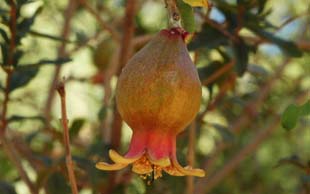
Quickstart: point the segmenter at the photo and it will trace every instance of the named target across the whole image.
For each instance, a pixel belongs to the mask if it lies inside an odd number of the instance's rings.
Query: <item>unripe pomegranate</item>
[[[199,109],[201,97],[201,86],[196,68],[191,60],[184,42],[187,32],[180,28],[173,28],[160,31],[148,44],[132,57],[122,71],[118,81],[116,92],[116,101],[118,109],[123,119],[131,128],[133,132],[129,150],[124,157],[113,150],[109,152],[111,158],[116,164],[109,164],[102,162],[97,163],[97,168],[104,170],[117,170],[125,167],[129,164],[133,164],[133,171],[142,175],[150,175],[153,173],[155,179],[162,176],[162,170],[171,175],[180,176],[188,175],[197,176],[204,176],[204,171],[200,169],[193,169],[189,167],[184,168],[178,163],[176,153],[176,136],[193,120]]]
[[[109,67],[111,60],[112,56],[116,49],[116,44],[114,40],[112,39],[105,39],[99,43],[95,49],[93,55],[93,62],[99,71],[104,71]]]

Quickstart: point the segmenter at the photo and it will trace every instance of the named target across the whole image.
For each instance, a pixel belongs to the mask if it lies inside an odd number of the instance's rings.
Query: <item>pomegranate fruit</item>
[[[121,169],[132,163],[133,167],[133,171],[144,176],[153,175],[155,179],[162,176],[162,170],[171,175],[180,176],[188,175],[201,177],[205,175],[204,171],[200,169],[193,169],[189,167],[184,168],[178,163],[176,153],[176,136],[193,120],[199,109],[201,97],[201,86],[197,71],[188,53],[184,40],[187,34],[182,28],[172,28],[160,31],[148,44],[132,57],[122,71],[118,81],[116,92],[116,101],[118,109],[123,119],[131,128],[133,132],[129,150],[125,156],[121,156],[115,150],[110,150],[109,154],[111,159],[116,164],[110,164],[103,162],[97,163],[96,168],[103,170],[116,170]]]

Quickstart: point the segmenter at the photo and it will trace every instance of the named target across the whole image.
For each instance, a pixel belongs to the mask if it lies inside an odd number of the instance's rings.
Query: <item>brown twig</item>
[[[78,194],[77,183],[76,185],[76,180],[73,167],[74,165],[72,159],[71,151],[70,146],[70,141],[69,134],[68,123],[66,107],[66,94],[65,89],[64,82],[60,82],[57,87],[57,90],[59,94],[61,102],[61,119],[63,127],[63,134],[64,142],[66,157],[66,163],[68,174],[69,179],[71,187],[72,193],[74,194]]]
[[[169,27],[181,27],[181,18],[177,5],[176,0],[165,0],[165,3],[168,11],[168,15]]]
[[[235,65],[235,60],[233,60],[231,61],[223,66],[223,67],[220,68],[207,79],[202,82],[202,84],[207,86],[211,83],[213,82],[227,72]]]
[[[273,76],[268,80],[265,82],[267,83],[262,86],[261,85],[260,91],[261,91],[259,96],[253,100],[249,101],[246,106],[243,113],[236,122],[231,125],[230,130],[235,133],[239,133],[243,127],[249,124],[250,122],[257,114],[258,107],[260,107],[266,97],[268,96],[269,92],[272,88],[276,81],[281,76],[284,69],[287,65],[289,61],[290,60],[286,60],[280,65],[279,65]],[[204,164],[204,168],[208,166],[209,167],[213,165],[216,160],[216,157],[220,152],[229,147],[228,143],[222,142],[217,145],[217,147],[210,157]],[[200,182],[198,182],[196,187],[200,189],[198,193],[201,193],[203,188],[206,184],[205,180]],[[211,179],[213,178],[209,178],[209,180]],[[216,184],[218,183],[217,181]],[[211,183],[214,184],[216,183]],[[216,185],[212,186],[213,187]]]
[[[189,135],[188,137],[189,141],[188,146],[187,161],[189,166],[194,166],[195,160],[195,147],[196,129],[196,120],[194,120],[191,124],[189,128]],[[192,176],[188,176],[186,179],[187,185],[186,190],[186,194],[192,194],[194,191],[194,177]]]
[[[19,156],[14,147],[15,146],[11,144],[10,140],[8,140],[4,137],[0,137],[1,141],[1,144],[4,151],[12,163],[13,163],[17,170],[22,180],[24,181],[28,188],[31,193],[32,194],[37,194],[39,193],[38,190],[32,182],[24,169],[22,165],[20,156]]]
[[[6,116],[8,107],[10,91],[10,82],[13,69],[14,54],[16,45],[15,46],[16,34],[16,30],[17,10],[15,2],[12,0],[10,0],[10,16],[9,27],[11,35],[9,50],[8,55],[8,59],[7,63],[3,68],[7,75],[6,80],[6,85],[4,91],[4,98],[2,112],[0,122],[0,136],[3,137],[5,136],[5,131],[7,127],[7,123]]]
[[[221,181],[229,174],[235,170],[246,157],[254,152],[263,141],[269,137],[272,132],[276,129],[280,122],[280,117],[276,116],[274,120],[265,130],[259,130],[259,131],[253,140],[249,141],[250,143],[240,150],[228,163],[224,165],[224,167],[212,176],[210,176],[208,180],[205,179],[201,181],[198,185],[196,189],[196,194],[204,194],[208,193]]]
[[[49,122],[50,124],[51,116],[51,109],[53,102],[55,91],[56,84],[57,84],[61,69],[62,65],[57,64],[56,67],[54,74],[52,78],[52,81],[50,85],[48,95],[45,106],[44,113],[46,120],[47,128],[50,129]],[[62,34],[61,37],[66,40],[68,38],[70,30],[70,25],[73,14],[76,8],[76,0],[70,0],[66,9],[64,12],[64,16],[65,20],[63,26]],[[58,58],[64,58],[67,56],[66,49],[66,42],[62,42],[58,50]]]

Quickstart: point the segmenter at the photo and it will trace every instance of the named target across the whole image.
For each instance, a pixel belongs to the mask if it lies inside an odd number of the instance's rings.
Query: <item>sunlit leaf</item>
[[[181,0],[177,0],[177,5],[179,9],[181,16],[182,25],[187,32],[193,33],[194,32],[196,28],[195,27],[195,18],[194,13],[192,7],[185,3]]]
[[[183,0],[183,1],[193,7],[208,7],[208,5],[209,5],[207,0]]]
[[[199,48],[210,48],[208,49],[216,48],[222,45],[228,45],[229,41],[222,33],[208,25],[204,25],[203,27],[202,25],[202,31],[196,34],[193,39],[189,45],[189,50],[195,50]]]
[[[295,127],[299,118],[304,116],[309,117],[310,115],[310,101],[308,101],[303,104],[304,105],[299,106],[292,104],[287,107],[283,113],[282,118],[282,125],[285,129],[289,130]]]
[[[298,118],[300,113],[300,110],[296,105],[292,104],[288,106],[283,113],[282,118],[282,125],[285,129],[289,130],[295,127],[297,123]]]

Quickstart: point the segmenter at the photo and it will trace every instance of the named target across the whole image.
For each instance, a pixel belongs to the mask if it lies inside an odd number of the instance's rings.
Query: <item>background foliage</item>
[[[182,17],[184,27],[194,35],[188,46],[197,67],[203,87],[203,97],[199,114],[191,126],[178,137],[178,157],[182,164],[188,163],[206,170],[208,176],[204,178],[174,177],[166,175],[149,186],[138,176],[130,173],[130,168],[113,174],[95,169],[94,164],[98,161],[107,160],[108,148],[116,148],[122,153],[126,152],[131,133],[130,129],[122,122],[115,108],[113,93],[122,65],[158,31],[168,25],[165,7],[163,0],[65,0],[0,0],[0,43],[1,47],[0,92],[0,194],[29,193],[65,194],[71,192],[66,169],[62,126],[60,120],[60,102],[54,88],[61,77],[66,76],[67,106],[72,154],[79,193],[148,194],[156,193],[169,194],[173,193],[254,194],[258,193],[305,194],[310,193],[310,58],[310,0],[213,0],[211,8],[193,8],[181,1],[177,1]]]

